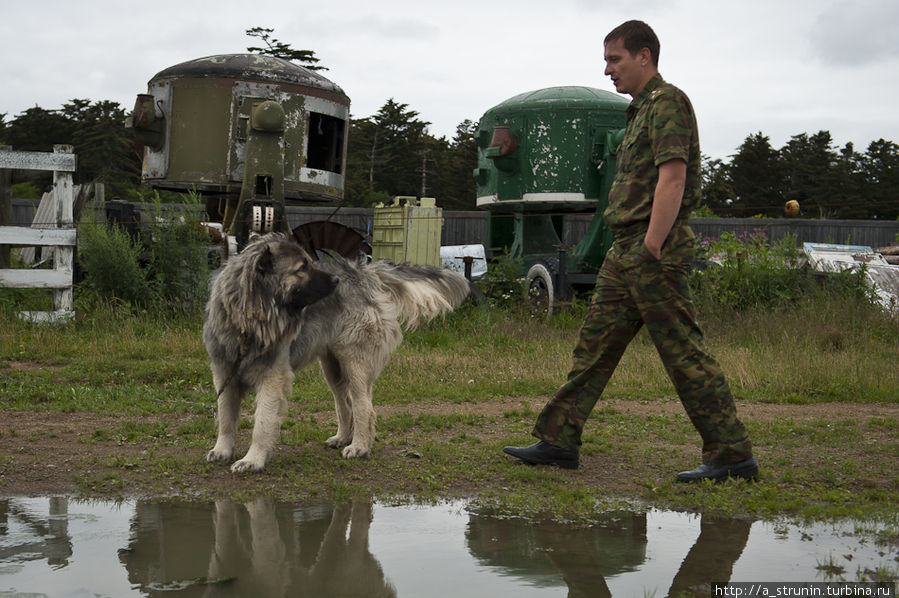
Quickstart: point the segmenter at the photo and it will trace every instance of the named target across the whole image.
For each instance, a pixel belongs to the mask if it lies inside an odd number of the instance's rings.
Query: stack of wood
[[[892,245],[875,249],[874,251],[881,254],[888,263],[892,265],[899,265],[899,244],[892,244]]]
[[[57,210],[57,203],[55,194],[52,190],[44,193],[36,211],[32,224],[32,228],[56,228]],[[102,206],[103,183],[96,184],[96,196],[94,183],[84,185],[75,185],[73,191],[74,196],[73,213],[74,222],[79,222],[80,212],[93,195]],[[32,267],[35,263],[45,261],[51,258],[53,254],[53,247],[40,248],[40,253],[36,247],[23,247],[19,251],[23,263]]]

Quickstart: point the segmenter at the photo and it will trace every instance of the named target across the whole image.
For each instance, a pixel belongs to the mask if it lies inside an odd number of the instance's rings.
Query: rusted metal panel
[[[216,80],[200,79],[186,79],[174,83],[170,118],[169,167],[167,177],[174,182],[185,183],[223,185],[228,182],[227,172],[228,140],[231,121],[230,110],[232,91],[230,87],[222,87]]]
[[[171,137],[171,127],[172,119],[166,116],[171,114],[172,94],[172,81],[151,81],[148,87],[148,94],[140,95],[150,95],[154,98],[153,102],[156,110],[155,119],[162,122],[161,126],[155,123],[152,128],[163,130],[162,147],[148,147],[144,152],[142,167],[142,181],[150,181],[165,178],[168,173],[169,153],[164,150]],[[138,123],[133,123],[136,129]]]
[[[148,83],[148,94],[140,94],[131,125],[138,134],[153,140],[161,136],[162,144],[146,145],[142,180],[152,186],[181,190],[192,189],[211,194],[239,195],[246,175],[248,125],[253,107],[266,99],[279,103],[284,110],[286,122],[281,143],[284,168],[283,183],[284,197],[289,199],[330,201],[342,199],[350,100],[338,86],[319,74],[282,59],[252,54],[228,54],[191,60],[160,71]]]

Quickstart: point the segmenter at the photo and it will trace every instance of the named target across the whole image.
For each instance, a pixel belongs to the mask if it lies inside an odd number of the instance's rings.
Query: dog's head
[[[282,235],[271,235],[264,239],[247,247],[248,261],[244,266],[244,288],[247,294],[248,307],[253,311],[259,311],[256,315],[267,319],[274,316],[271,310],[283,310],[292,315],[299,313],[303,308],[328,296],[336,289],[339,278],[317,267],[316,263],[308,253],[289,237]]]

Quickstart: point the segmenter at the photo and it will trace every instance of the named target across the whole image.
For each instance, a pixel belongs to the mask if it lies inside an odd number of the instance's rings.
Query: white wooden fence
[[[40,223],[35,227],[0,226],[0,245],[27,246],[54,246],[54,269],[0,269],[0,287],[15,288],[54,289],[54,312],[20,312],[23,318],[35,321],[66,321],[73,316],[73,257],[76,246],[76,231],[73,221],[73,182],[72,175],[76,167],[76,158],[71,145],[55,145],[52,153],[16,151],[0,147],[0,169],[50,170],[54,172],[53,190],[56,200],[55,222]]]

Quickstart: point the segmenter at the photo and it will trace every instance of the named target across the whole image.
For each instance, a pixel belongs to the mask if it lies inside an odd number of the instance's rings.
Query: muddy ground
[[[124,422],[155,424],[165,422],[169,431],[212,419],[212,414],[186,414],[143,417],[31,411],[0,411],[0,495],[93,494],[103,496],[147,496],[170,495],[215,496],[267,489],[295,489],[297,493],[317,492],[307,478],[318,477],[323,497],[334,491],[331,480],[339,479],[393,495],[422,493],[421,459],[444,445],[459,441],[459,429],[429,430],[426,449],[419,448],[421,431],[379,432],[371,458],[363,462],[341,464],[339,454],[314,440],[287,445],[282,442],[264,474],[234,475],[222,464],[206,464],[203,456],[214,440],[211,431],[188,438],[140,438],[130,441],[97,432],[119,429]],[[645,492],[647,485],[659,484],[671,478],[679,466],[694,467],[697,446],[675,446],[658,439],[658,459],[625,458],[613,453],[583,455],[579,471],[556,471],[578,483],[623,497],[636,497]],[[498,450],[510,437],[510,411],[528,407],[538,412],[546,398],[536,397],[477,404],[429,406],[375,406],[380,419],[399,413],[417,415],[473,414],[485,424],[465,427],[462,437],[476,449],[460,451],[461,459],[470,459],[473,472],[482,467],[489,470],[508,458]],[[792,420],[798,422],[856,419],[863,423],[881,418],[899,418],[899,404],[854,404],[830,403],[809,405],[737,404],[742,419],[759,423]],[[780,461],[775,476],[782,477],[785,469],[832,463],[834,471],[844,471],[847,464],[864,457],[865,447],[856,442],[813,452],[791,449],[797,463],[792,464],[778,447],[756,446],[764,477],[766,464]],[[434,481],[427,491],[452,498],[476,496],[487,489],[495,490],[488,474]],[[598,406],[631,416],[684,415],[677,401],[643,403],[625,400],[607,400]],[[865,435],[861,444],[896,443],[890,426],[873,426]],[[895,490],[897,477],[886,475],[881,479],[849,480],[861,491],[872,486]],[[332,412],[312,414],[316,425],[329,430],[335,420]],[[244,451],[250,430],[241,430]],[[441,477],[432,471],[427,476]]]

